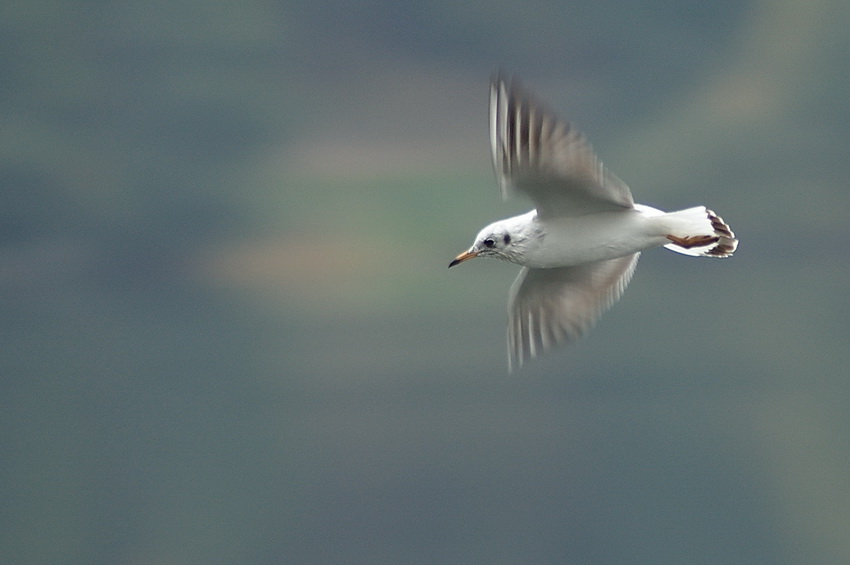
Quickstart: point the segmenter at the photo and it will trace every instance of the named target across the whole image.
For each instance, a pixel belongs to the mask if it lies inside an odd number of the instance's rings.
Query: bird
[[[687,256],[722,258],[732,256],[739,242],[723,219],[703,205],[670,212],[635,203],[629,187],[603,165],[582,133],[529,93],[517,78],[498,72],[490,80],[489,115],[491,153],[494,169],[503,199],[520,194],[530,199],[536,207],[526,213],[493,222],[479,231],[472,245],[449,263],[450,268],[476,257],[490,257],[514,263],[523,267],[509,290],[507,340],[509,373],[520,368],[528,361],[557,346],[564,346],[580,338],[621,296],[632,277],[641,251],[660,246]]]

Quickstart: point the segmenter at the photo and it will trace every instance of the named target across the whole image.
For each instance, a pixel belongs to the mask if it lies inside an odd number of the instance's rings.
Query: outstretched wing
[[[514,192],[524,193],[533,201],[541,218],[576,215],[633,207],[633,200],[628,186],[607,170],[596,156],[587,140],[577,129],[531,97],[515,79],[510,82],[497,74],[491,81],[490,109],[491,151],[503,198]]]
[[[508,349],[510,370],[521,367],[523,363],[554,346],[574,341],[595,323],[604,311],[611,307],[620,297],[628,284],[636,267],[639,253],[623,257],[576,266],[542,269],[523,268],[511,288],[508,306]]]

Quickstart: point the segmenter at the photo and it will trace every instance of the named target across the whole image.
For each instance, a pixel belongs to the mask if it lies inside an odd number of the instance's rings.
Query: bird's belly
[[[525,258],[525,265],[534,268],[548,268],[575,265],[617,258],[668,242],[653,226],[642,213],[630,211],[595,214],[541,222],[540,237],[535,245],[529,248]]]

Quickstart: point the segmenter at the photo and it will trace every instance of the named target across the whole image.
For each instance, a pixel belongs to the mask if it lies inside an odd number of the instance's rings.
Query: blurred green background
[[[842,564],[850,562],[850,308],[848,300],[850,137],[850,4],[845,0],[710,2],[691,0],[494,2],[130,1],[31,0],[0,5],[0,513],[0,561],[20,564],[441,563]],[[726,218],[742,241],[733,260],[696,260],[660,250],[646,252],[623,299],[584,340],[508,376],[505,349],[505,303],[517,267],[478,260],[448,272],[446,266],[486,222],[528,209],[527,201],[500,202],[490,163],[486,123],[488,78],[497,67],[520,74],[527,85],[585,131],[608,166],[631,185],[636,201],[668,209],[705,204]]]

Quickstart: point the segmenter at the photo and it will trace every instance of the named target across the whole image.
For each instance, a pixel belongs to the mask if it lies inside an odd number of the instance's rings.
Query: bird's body
[[[490,114],[492,157],[503,196],[519,191],[530,197],[538,207],[527,213],[495,222],[480,231],[472,247],[451,262],[450,267],[473,257],[489,256],[521,265],[523,269],[511,289],[509,300],[508,346],[510,366],[518,365],[555,345],[578,338],[621,295],[632,276],[640,251],[660,246],[691,256],[727,257],[733,253],[738,244],[730,228],[716,215],[702,206],[669,213],[634,203],[628,186],[604,168],[581,133],[532,99],[514,80],[512,84],[497,76],[491,83]]]
[[[659,217],[650,217],[635,209],[607,212],[568,218],[559,218],[543,220],[537,217],[536,210],[502,221],[514,233],[528,233],[527,237],[512,235],[512,239],[522,242],[522,255],[508,254],[507,260],[530,268],[546,268],[572,266],[616,258],[668,243]]]

